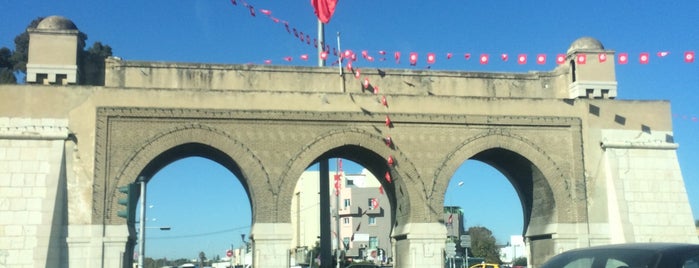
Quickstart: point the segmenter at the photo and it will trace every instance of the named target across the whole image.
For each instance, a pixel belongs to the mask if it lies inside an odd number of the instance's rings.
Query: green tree
[[[527,258],[525,257],[519,257],[514,260],[512,265],[515,266],[527,266]]]
[[[3,46],[0,50],[0,84],[16,84],[16,77],[14,76],[13,65],[11,60],[12,52],[9,48]]]
[[[471,246],[470,250],[473,257],[479,257],[484,258],[486,262],[493,263],[501,263],[499,249],[496,244],[496,240],[489,229],[479,226],[469,227],[468,233],[471,238]]]

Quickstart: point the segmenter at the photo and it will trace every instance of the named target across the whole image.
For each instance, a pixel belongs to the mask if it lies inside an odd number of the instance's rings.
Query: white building
[[[500,258],[503,263],[511,263],[518,258],[524,257],[528,257],[527,254],[527,249],[522,236],[520,235],[513,235],[510,237],[510,241],[507,246],[500,249]]]

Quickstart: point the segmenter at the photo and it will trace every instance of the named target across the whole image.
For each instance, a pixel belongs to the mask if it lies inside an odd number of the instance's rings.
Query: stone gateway
[[[600,244],[652,241],[697,242],[691,210],[677,158],[671,123],[670,103],[663,101],[617,100],[614,60],[575,62],[582,53],[591,59],[603,54],[613,59],[614,53],[593,38],[581,38],[570,45],[565,63],[548,72],[508,73],[453,72],[386,69],[363,69],[363,74],[382,89],[379,95],[362,89],[361,82],[352,76],[339,77],[335,68],[170,63],[127,61],[112,57],[105,61],[104,86],[78,85],[76,60],[64,57],[63,50],[72,51],[77,27],[65,18],[50,17],[31,33],[27,85],[0,85],[0,267],[130,267],[135,236],[124,219],[117,216],[119,188],[142,177],[148,180],[162,167],[182,157],[202,156],[222,164],[242,182],[251,202],[253,267],[287,267],[292,236],[290,203],[296,182],[309,165],[337,156],[360,163],[378,177],[390,200],[392,224],[391,235],[395,267],[442,267],[447,230],[443,223],[444,193],[456,169],[469,159],[477,159],[500,170],[516,189],[523,207],[525,240],[531,267],[535,267],[560,251]],[[393,146],[386,146],[386,138],[390,136]],[[390,155],[395,164],[385,163]]]

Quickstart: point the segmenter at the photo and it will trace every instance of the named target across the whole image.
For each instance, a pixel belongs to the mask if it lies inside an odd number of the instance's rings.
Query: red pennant
[[[507,61],[508,59],[508,54],[503,53],[502,55],[501,53],[501,57],[502,61]]]
[[[579,54],[576,56],[576,60],[578,64],[585,64],[586,62],[586,54]]]
[[[391,177],[390,172],[387,171],[385,174],[385,178],[388,183],[391,183],[392,181]]]
[[[447,59],[451,59],[453,55],[452,53],[447,53],[446,56]]]
[[[364,50],[362,52],[361,51],[362,57],[366,59],[368,56],[368,52],[365,50]]]
[[[523,65],[521,64],[526,64],[527,60],[527,55],[525,54],[519,54],[517,59],[518,63],[518,64]]]
[[[360,69],[356,69],[355,72],[354,76],[355,76],[356,79],[359,79],[360,77]]]
[[[314,8],[314,12],[318,18],[322,23],[328,23],[330,20],[335,10],[337,4],[337,0],[311,0],[311,4]]]
[[[271,15],[271,11],[266,9],[260,9],[260,12],[268,16],[269,16]]]
[[[384,193],[384,191],[383,186],[379,186],[379,192],[382,196]]]
[[[598,61],[601,63],[605,62],[607,58],[607,57],[606,53],[602,53],[598,55]]]
[[[266,64],[270,64],[273,62],[270,60],[265,60],[264,63]]]
[[[418,54],[415,52],[411,52],[409,56],[409,61],[411,66],[415,66],[417,62],[418,58]]]
[[[285,57],[284,60],[289,62],[292,61],[293,58],[288,56],[289,57]]]
[[[639,54],[639,60],[641,64],[648,64],[649,62],[650,56],[649,58],[649,53],[645,52],[643,52]]]
[[[378,52],[380,55],[384,55],[387,53],[385,51],[381,50]]]
[[[388,106],[386,97],[384,96],[382,96],[381,101],[381,103],[382,105],[387,107]]]
[[[373,90],[374,88],[373,92],[374,94],[378,94],[379,90],[379,87],[377,86],[373,86]]]
[[[395,57],[396,64],[399,64],[401,53],[399,52],[395,52],[394,55],[394,59]]]
[[[670,52],[664,51],[659,51],[661,52],[657,52],[657,56],[660,57],[664,57],[670,54],[668,53]]]
[[[434,64],[436,61],[436,57],[434,53],[428,53],[427,56],[427,63],[430,64]]]
[[[386,146],[391,147],[393,145],[392,140],[393,139],[389,136],[388,135],[385,139],[384,137],[384,141],[386,145]]]
[[[546,62],[546,55],[544,54],[540,54],[538,55],[537,56],[537,64],[545,64]]]
[[[365,78],[363,82],[363,85],[364,89],[368,89],[368,88],[370,84],[368,78]]]
[[[390,127],[392,126],[392,123],[389,116],[387,115],[386,114],[385,121],[385,126]]]
[[[372,198],[372,205],[373,209],[377,209],[379,206],[378,199],[374,198]]]
[[[322,60],[326,60],[328,55],[328,52],[327,51],[323,51],[320,53],[320,57]]]
[[[470,60],[471,56],[471,54],[469,53],[465,53],[464,56],[465,60]]]
[[[367,56],[366,59],[367,61],[372,62],[374,61],[374,57],[370,56]]]
[[[306,54],[304,54],[300,56],[301,59],[305,61],[306,60],[308,60],[308,55]]]
[[[487,54],[481,54],[480,57],[480,63],[483,64],[487,64],[489,60],[489,55]]]
[[[628,53],[619,53],[618,58],[618,63],[621,64],[627,64],[628,62]]]
[[[566,59],[566,55],[564,54],[558,54],[556,58],[556,62],[557,64],[561,64],[565,63]]]
[[[695,57],[695,53],[692,51],[686,51],[684,54],[684,60],[686,63],[690,63],[694,62]]]
[[[390,166],[393,166],[394,162],[394,160],[392,156],[389,156],[387,160],[387,164]]]

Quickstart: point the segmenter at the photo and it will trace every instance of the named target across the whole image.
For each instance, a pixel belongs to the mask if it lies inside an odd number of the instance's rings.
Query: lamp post
[[[140,230],[138,239],[139,241],[139,248],[138,267],[140,268],[144,267],[145,243],[145,229],[146,205],[145,207],[146,201],[146,183],[145,178],[141,176],[138,179],[137,183],[141,184],[140,185],[140,198],[141,202],[140,213]]]
[[[247,242],[245,240],[245,234],[241,234],[241,239],[243,243],[243,249],[242,260],[243,268],[247,267],[246,266],[246,262],[247,248]]]

